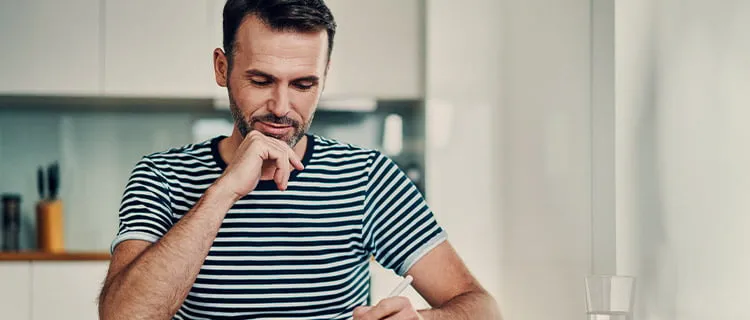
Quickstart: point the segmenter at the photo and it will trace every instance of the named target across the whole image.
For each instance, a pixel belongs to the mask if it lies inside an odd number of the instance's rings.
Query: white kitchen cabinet
[[[376,1],[356,0],[327,0],[326,3],[334,15],[338,26],[334,41],[334,46],[330,69],[322,99],[374,98],[385,99],[415,99],[423,97],[423,14],[424,0],[380,0]],[[223,0],[208,0],[211,8],[212,23],[211,42],[214,47],[222,47],[222,18]],[[214,89],[215,98],[226,100],[226,89]]]
[[[8,262],[4,261],[0,263],[0,318],[5,319],[19,319],[21,320],[30,319],[30,302],[31,298],[30,289],[30,263],[25,261],[19,262]]]
[[[104,92],[106,96],[212,98],[215,85],[212,68],[212,48],[210,38],[211,27],[208,2],[202,1],[162,0],[156,1],[148,0],[104,0],[104,38]]]
[[[32,320],[52,319],[65,320],[93,320],[98,319],[98,309],[97,301],[99,293],[107,272],[108,262],[104,261],[87,261],[65,262],[52,261],[48,262],[39,261],[33,263],[31,267],[32,316]]]
[[[380,0],[376,1],[356,0],[328,0],[327,3],[335,17],[337,24],[331,67],[324,92],[324,98],[375,97],[388,99],[419,98],[423,96],[423,0]]]
[[[32,95],[37,94],[52,95],[85,96],[99,94],[101,90],[100,17],[100,0],[69,0],[65,1],[53,0],[5,0],[0,3],[0,41],[3,51],[0,61],[0,94],[9,94]]]

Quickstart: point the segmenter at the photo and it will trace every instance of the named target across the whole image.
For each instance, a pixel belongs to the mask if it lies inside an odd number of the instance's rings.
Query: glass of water
[[[586,300],[588,320],[632,320],[633,309],[635,290],[635,278],[627,276],[601,275],[592,275],[586,277],[585,281],[586,291]]]

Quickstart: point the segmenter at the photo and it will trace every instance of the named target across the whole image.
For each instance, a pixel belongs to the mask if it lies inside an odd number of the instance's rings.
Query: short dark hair
[[[326,31],[328,40],[328,57],[330,61],[336,27],[333,15],[323,0],[228,0],[225,4],[223,11],[223,47],[230,65],[232,60],[236,43],[236,33],[244,19],[249,16],[255,16],[272,30],[281,31],[308,32]]]

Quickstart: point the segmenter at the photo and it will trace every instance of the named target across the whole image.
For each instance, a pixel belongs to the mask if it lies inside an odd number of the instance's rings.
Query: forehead
[[[279,77],[290,76],[302,74],[307,75],[320,75],[324,72],[327,62],[327,33],[323,30],[316,32],[303,33],[299,32],[272,30],[253,15],[244,19],[237,32],[234,59],[235,65],[240,68],[247,69],[256,68]]]

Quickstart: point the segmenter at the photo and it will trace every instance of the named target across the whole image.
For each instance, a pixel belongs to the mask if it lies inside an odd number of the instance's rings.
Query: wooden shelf
[[[5,261],[106,261],[110,260],[110,254],[105,252],[75,252],[53,253],[30,251],[22,251],[20,252],[0,252],[0,262]]]

